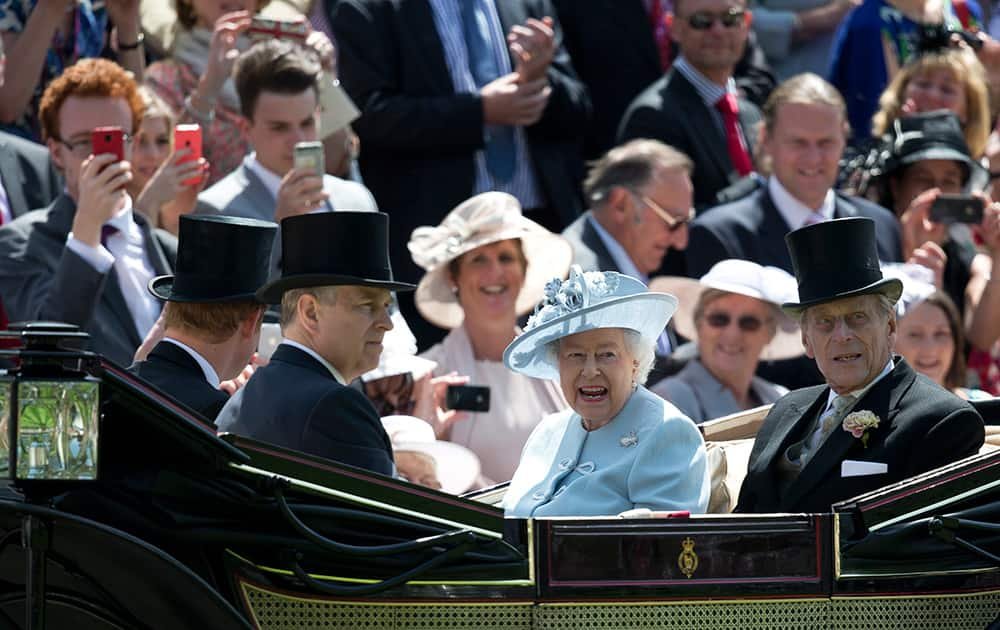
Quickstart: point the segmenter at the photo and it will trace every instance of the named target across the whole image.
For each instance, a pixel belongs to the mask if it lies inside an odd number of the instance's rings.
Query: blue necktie
[[[478,89],[500,76],[501,72],[491,44],[489,23],[481,0],[459,0],[470,69]],[[503,182],[510,181],[514,173],[515,161],[514,127],[502,125],[490,125],[487,130],[485,150],[487,168],[494,178]]]

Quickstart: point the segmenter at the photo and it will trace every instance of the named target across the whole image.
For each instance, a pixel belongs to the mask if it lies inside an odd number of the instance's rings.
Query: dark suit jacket
[[[63,193],[47,208],[33,211],[0,228],[0,290],[10,321],[51,320],[75,324],[90,335],[90,348],[120,365],[129,366],[142,339],[130,313],[113,267],[108,273],[98,273],[92,266],[65,246],[76,209],[75,202]],[[176,256],[176,239],[165,231],[152,229],[137,211],[133,217],[144,233],[145,249],[156,274],[171,274]]]
[[[589,90],[593,105],[594,119],[588,132],[585,153],[588,158],[596,158],[614,146],[618,126],[628,106],[635,97],[664,74],[662,69],[649,15],[642,0],[552,0],[564,33],[564,42],[577,72]],[[737,86],[755,104],[762,105],[776,84],[765,56],[751,30],[744,53],[734,71]],[[675,57],[679,47],[675,42],[670,51]]]
[[[736,511],[747,513],[787,512],[829,512],[831,504],[868,492],[975,454],[985,441],[982,418],[968,403],[913,371],[903,358],[896,356],[894,370],[875,385],[853,406],[853,411],[870,410],[881,420],[879,426],[870,432],[867,448],[847,431],[836,428],[789,487],[785,488],[776,464],[790,445],[802,439],[814,426],[814,421],[826,406],[829,388],[824,385],[793,391],[775,403],[756,436]],[[841,463],[845,459],[885,463],[889,470],[883,474],[849,477],[841,477]]]
[[[213,422],[229,397],[227,393],[211,385],[206,379],[202,369],[191,355],[182,348],[167,341],[161,341],[150,352],[146,360],[132,365],[129,371],[155,386],[163,392]]]
[[[339,0],[334,14],[333,25],[340,51],[339,79],[362,113],[353,125],[362,143],[360,165],[364,181],[374,195],[380,209],[391,215],[390,254],[396,277],[405,281],[418,281],[422,272],[412,261],[406,246],[414,227],[437,224],[454,207],[472,195],[475,181],[474,154],[485,146],[482,102],[477,94],[456,94],[428,0]],[[565,226],[583,210],[579,189],[583,168],[580,153],[583,133],[590,121],[590,102],[584,85],[580,82],[561,43],[561,29],[556,25],[558,49],[547,75],[553,92],[540,121],[524,130],[540,191],[549,206],[558,212]],[[541,18],[554,13],[549,0],[496,0],[497,11],[505,32],[530,17]]]
[[[32,209],[46,207],[62,192],[62,181],[55,170],[46,147],[5,132],[0,132],[0,180],[7,195],[13,217],[17,218]]]
[[[632,101],[621,122],[618,134],[618,143],[638,138],[649,138],[659,140],[685,153],[694,162],[694,170],[691,176],[694,192],[695,207],[703,208],[714,204],[718,192],[741,178],[729,159],[726,137],[716,121],[713,114],[701,99],[690,82],[679,72],[672,70],[651,85]],[[752,156],[756,142],[756,124],[763,119],[759,109],[747,100],[739,98],[739,124]]]
[[[775,206],[766,186],[735,202],[706,210],[693,221],[689,230],[689,242],[685,254],[688,276],[697,278],[705,274],[716,262],[731,258],[746,259],[762,265],[776,266],[794,274],[784,237],[791,229]],[[863,199],[837,194],[835,213],[836,218],[860,216],[872,218],[876,225],[877,248],[880,260],[887,262],[899,262],[902,258],[899,222],[890,211]]]
[[[394,465],[391,443],[371,402],[358,390],[339,384],[325,367],[314,358],[297,348],[283,344],[276,349],[267,366],[259,369],[241,390],[232,397],[217,418],[218,429],[298,450],[386,475],[393,475]]]
[[[595,229],[589,220],[591,212],[587,211],[566,228],[562,233],[563,237],[570,242],[573,252],[573,264],[580,265],[584,271],[611,271],[620,272],[620,270]]]

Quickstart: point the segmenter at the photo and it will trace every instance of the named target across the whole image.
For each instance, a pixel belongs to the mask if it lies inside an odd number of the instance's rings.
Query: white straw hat
[[[422,316],[435,325],[450,329],[461,326],[465,315],[453,290],[448,267],[449,263],[463,254],[484,245],[510,239],[519,239],[527,262],[526,278],[516,301],[517,315],[528,313],[540,299],[545,282],[553,276],[564,277],[572,259],[572,248],[568,241],[523,216],[520,204],[514,196],[500,192],[486,192],[468,199],[449,213],[438,227],[420,227],[413,231],[408,247],[415,263],[427,271],[419,283],[415,296],[416,305]]]
[[[382,424],[390,438],[394,451],[411,451],[426,454],[434,460],[438,479],[442,485],[442,491],[452,494],[460,494],[469,490],[475,482],[480,472],[480,463],[478,457],[468,448],[452,442],[436,440],[433,428],[424,420],[412,416],[394,415],[381,418]]]
[[[545,298],[538,306],[521,334],[505,350],[503,360],[508,368],[531,377],[559,380],[559,367],[546,348],[547,344],[567,336],[589,330],[607,328],[621,328],[638,332],[645,342],[654,344],[677,307],[677,299],[672,295],[650,292],[642,282],[629,276],[615,272],[583,272],[579,265],[573,265],[567,280],[552,279],[544,288]]]
[[[764,360],[786,359],[802,355],[804,351],[797,323],[779,310],[782,303],[797,300],[797,285],[794,277],[782,269],[770,266],[763,266],[747,260],[729,259],[718,262],[699,280],[674,276],[655,277],[650,283],[650,290],[667,292],[677,296],[680,305],[673,319],[675,329],[681,335],[692,340],[697,340],[697,329],[694,319],[694,311],[702,291],[711,288],[759,299],[779,307],[775,311],[778,318],[776,336],[763,349],[760,358]]]

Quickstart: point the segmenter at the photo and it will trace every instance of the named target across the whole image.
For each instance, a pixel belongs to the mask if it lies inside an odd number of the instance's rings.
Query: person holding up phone
[[[160,303],[145,290],[152,277],[171,272],[177,244],[171,235],[155,231],[141,214],[135,212],[127,188],[133,177],[131,158],[131,135],[137,130],[144,107],[133,79],[119,65],[104,59],[84,59],[69,68],[45,90],[39,112],[51,158],[65,178],[66,190],[49,207],[26,214],[10,223],[0,234],[0,290],[11,321],[52,320],[75,324],[90,335],[91,349],[122,365],[129,365],[135,351],[160,314]]]

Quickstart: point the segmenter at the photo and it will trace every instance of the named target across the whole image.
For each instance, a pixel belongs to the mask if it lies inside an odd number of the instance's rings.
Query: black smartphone
[[[490,408],[490,388],[486,386],[460,385],[449,385],[447,389],[446,398],[446,405],[448,409],[481,412],[488,412]]]
[[[942,193],[934,201],[929,212],[929,217],[932,222],[947,224],[956,223],[979,224],[983,218],[984,206],[981,198],[963,194],[946,194]]]

